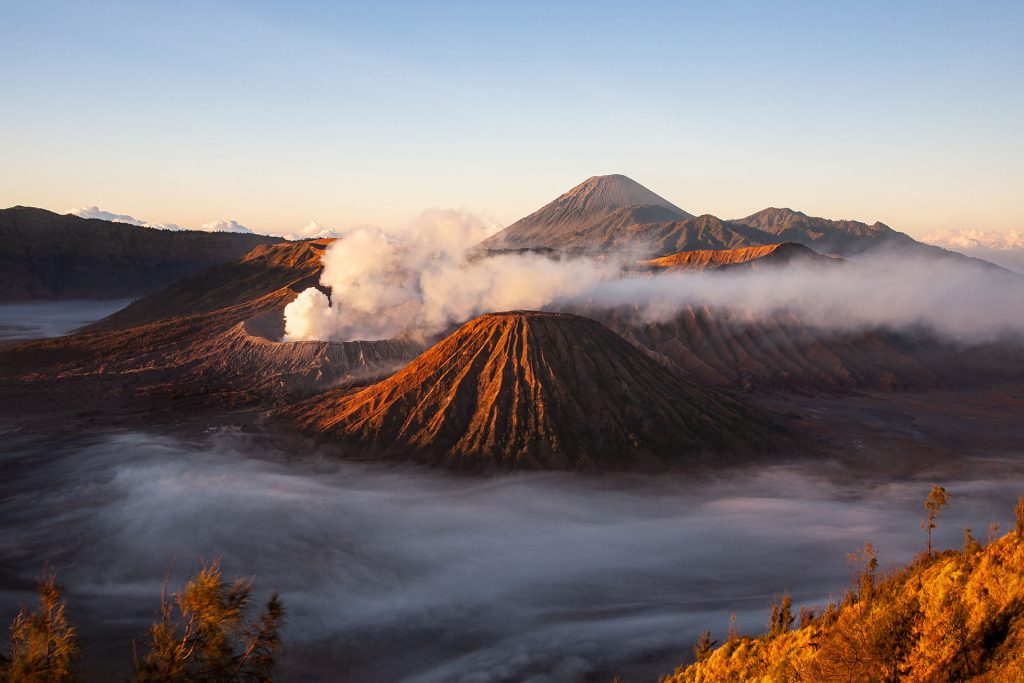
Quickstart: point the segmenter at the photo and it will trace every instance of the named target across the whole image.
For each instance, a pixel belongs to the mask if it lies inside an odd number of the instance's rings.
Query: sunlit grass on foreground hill
[[[984,546],[966,530],[963,549],[921,554],[913,564],[879,576],[877,559],[871,545],[850,556],[855,584],[838,605],[831,603],[813,610],[805,608],[796,619],[787,595],[773,606],[767,634],[757,637],[741,637],[734,633],[716,650],[708,633],[695,648],[697,662],[663,679],[663,683],[705,683],[731,681],[796,682],[895,682],[966,681],[998,683],[1024,681],[1024,496],[1017,507],[1016,529]]]
[[[758,637],[740,637],[732,626],[727,640],[716,650],[709,631],[695,646],[696,663],[661,679],[661,683],[761,682],[800,683],[920,682],[961,681],[995,683],[1024,681],[1024,495],[1017,503],[1015,529],[999,538],[994,524],[986,546],[965,529],[963,548],[933,552],[926,549],[911,565],[881,573],[875,549],[869,544],[849,556],[853,585],[838,603],[795,611],[787,593],[772,606],[768,633]],[[285,610],[275,594],[261,611],[253,601],[251,580],[225,581],[218,561],[205,566],[176,593],[162,595],[159,620],[124,652],[133,660],[132,683],[270,683],[275,680]],[[80,658],[89,655],[79,650],[76,626],[67,621],[61,587],[49,569],[39,582],[39,605],[22,609],[11,624],[9,652],[0,655],[0,683],[74,683]],[[946,500],[945,490],[935,486],[925,505],[929,516],[921,525],[929,535]]]

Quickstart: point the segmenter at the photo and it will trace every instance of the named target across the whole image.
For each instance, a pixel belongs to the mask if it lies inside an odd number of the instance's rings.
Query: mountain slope
[[[651,257],[659,257],[682,251],[733,249],[766,245],[777,242],[768,235],[758,230],[747,226],[729,223],[710,215],[704,215],[697,217],[675,221],[644,226],[633,235],[627,236],[620,242],[623,246],[633,245],[636,250]]]
[[[338,384],[362,383],[394,371],[422,350],[421,346],[405,341],[335,343],[327,342],[279,342],[283,331],[282,309],[302,290],[317,283],[322,269],[320,258],[327,240],[261,245],[241,260],[203,271],[159,293],[142,299],[76,334],[0,348],[0,391],[23,405],[45,404],[112,418],[123,413],[179,422],[187,411],[196,414],[232,408],[281,405]]]
[[[329,392],[285,411],[283,416],[308,434],[367,444],[373,449],[420,456],[431,462],[474,468],[597,468],[617,469],[648,464],[694,465],[717,453],[745,453],[770,449],[773,431],[766,421],[725,395],[698,387],[664,368],[598,322],[568,314],[513,312],[483,315],[467,323],[390,378],[355,393]]]
[[[688,377],[710,386],[746,391],[816,391],[839,392],[857,389],[919,389],[942,385],[940,369],[957,358],[957,352],[928,338],[926,345],[879,329],[845,333],[807,325],[791,312],[778,311],[769,315],[752,316],[741,311],[688,306],[669,319],[650,321],[630,310],[587,310],[586,314],[596,318],[631,342],[672,364]],[[921,353],[922,344],[935,352]]]
[[[920,244],[907,235],[896,231],[879,222],[870,225],[854,220],[833,220],[809,216],[801,212],[786,208],[768,208],[745,218],[735,220],[730,222],[753,227],[774,236],[780,241],[789,241],[810,246],[820,253],[854,255],[883,246],[892,247],[909,247]]]
[[[178,318],[221,310],[228,317],[233,307],[257,300],[283,289],[288,289],[296,292],[317,285],[322,270],[321,256],[332,240],[321,239],[301,242],[258,246],[240,259],[213,267],[173,285],[164,290],[138,300],[121,310],[86,328],[94,331],[138,326],[159,320]]]
[[[878,221],[870,225],[855,220],[834,220],[809,216],[801,212],[786,208],[768,208],[745,218],[729,221],[734,225],[742,225],[762,231],[778,242],[794,242],[809,247],[822,254],[834,254],[847,257],[867,256],[884,256],[894,258],[917,257],[931,259],[949,259],[1011,274],[1000,267],[986,261],[920,242]]]
[[[532,214],[523,218],[483,242],[481,246],[487,249],[512,249],[541,248],[570,249],[591,251],[606,248],[610,239],[620,232],[634,231],[639,226],[692,217],[688,213],[622,174],[591,177]]]
[[[756,247],[789,242],[806,246],[822,254],[850,257],[871,256],[941,258],[973,263],[986,268],[999,268],[987,262],[920,242],[879,222],[870,225],[853,220],[832,220],[814,217],[789,209],[769,208],[742,219],[725,221],[711,215],[693,216],[625,176],[594,176],[535,212],[519,220],[480,244],[481,249],[493,251],[549,250],[593,254],[620,252],[636,258],[655,258],[683,251]]]
[[[924,558],[879,583],[870,564],[861,574],[857,591],[851,591],[841,606],[830,604],[793,630],[783,619],[775,621],[774,630],[759,638],[737,637],[714,650],[702,649],[698,662],[662,679],[664,683],[707,683],[723,681],[810,681],[825,683],[884,681],[928,682],[933,681],[967,681],[985,683],[1024,680],[1024,544],[1015,531],[983,548],[970,540],[961,551],[949,550],[932,559]]]
[[[241,258],[258,245],[282,242],[280,238],[246,234],[161,230],[55,213],[31,207],[13,207],[0,210],[0,301],[43,299],[96,299],[137,297],[155,292],[209,267]]]

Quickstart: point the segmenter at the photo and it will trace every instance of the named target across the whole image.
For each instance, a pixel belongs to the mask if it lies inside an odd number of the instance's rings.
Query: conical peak
[[[480,316],[468,322],[390,378],[355,393],[337,392],[315,398],[290,410],[291,419],[305,431],[413,454],[448,465],[544,468],[629,467],[641,461],[681,464],[713,451],[743,451],[762,439],[764,423],[731,399],[685,381],[597,321],[570,314],[514,311]]]
[[[651,205],[664,207],[684,217],[690,214],[625,175],[613,174],[591,177],[570,190],[557,199],[556,203],[573,203],[577,208],[593,212],[603,211],[611,211],[625,207]]]

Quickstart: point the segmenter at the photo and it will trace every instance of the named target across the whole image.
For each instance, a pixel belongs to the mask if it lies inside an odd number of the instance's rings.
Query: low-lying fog
[[[0,304],[0,340],[35,339],[65,335],[78,328],[101,319],[125,307],[131,300],[76,300],[72,301],[38,301]]]
[[[842,592],[849,582],[845,555],[868,540],[879,547],[883,564],[907,561],[925,544],[919,521],[931,477],[889,483],[856,481],[833,464],[730,470],[713,479],[539,474],[486,478],[313,459],[292,461],[234,434],[220,434],[198,444],[138,433],[124,433],[74,442],[49,443],[8,432],[0,458],[0,613],[8,621],[19,603],[30,599],[31,579],[48,560],[60,570],[87,655],[86,680],[122,680],[131,659],[131,643],[157,615],[161,576],[175,559],[173,586],[203,559],[222,557],[227,575],[253,575],[262,596],[277,588],[289,609],[282,680],[495,681],[609,680],[618,672],[627,680],[651,680],[683,659],[704,627],[722,638],[732,610],[745,631],[762,630],[771,598],[788,587],[799,603],[817,603]],[[1024,488],[1024,463],[1011,460],[979,463],[972,481],[938,480],[953,494],[938,531],[938,545],[959,545],[966,525],[983,539],[990,520],[1009,522],[1013,502]]]

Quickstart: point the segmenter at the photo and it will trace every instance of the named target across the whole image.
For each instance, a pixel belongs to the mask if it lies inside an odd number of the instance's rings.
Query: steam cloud
[[[874,257],[870,264],[792,264],[783,268],[700,273],[667,272],[651,276],[624,275],[624,261],[571,258],[556,260],[537,254],[512,254],[472,259],[471,250],[488,232],[482,221],[455,211],[428,211],[405,232],[397,235],[370,228],[357,230],[327,249],[321,283],[331,289],[331,299],[315,287],[306,290],[285,309],[287,340],[366,340],[432,334],[481,313],[523,308],[577,311],[590,307],[629,307],[648,321],[665,320],[688,306],[735,310],[755,317],[788,310],[805,324],[843,330],[879,327],[923,326],[961,341],[985,341],[1005,333],[1024,333],[1024,280],[969,262],[908,257],[890,260]]]
[[[401,335],[419,336],[436,332],[453,322],[460,322],[483,312],[542,307],[562,297],[582,294],[619,269],[616,265],[579,259],[556,262],[540,254],[506,255],[476,259],[468,258],[469,251],[492,231],[479,219],[461,212],[434,210],[425,212],[403,232],[393,235],[376,228],[360,228],[329,247],[323,258],[324,268],[320,283],[331,288],[331,300],[315,287],[305,290],[285,310],[287,340],[329,339],[338,341],[387,339]]]

